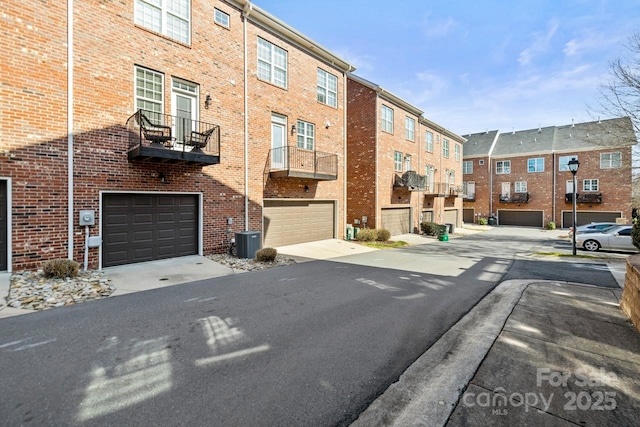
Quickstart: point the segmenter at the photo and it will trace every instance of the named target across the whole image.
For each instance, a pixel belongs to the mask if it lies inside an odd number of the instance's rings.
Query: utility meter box
[[[93,248],[100,247],[101,243],[102,243],[101,236],[89,236],[87,240],[87,245],[89,248]]]
[[[93,210],[80,210],[79,213],[79,225],[82,226],[91,226],[95,225],[95,211]]]
[[[255,258],[255,254],[261,247],[261,239],[260,232],[256,231],[244,231],[240,232],[236,232],[235,236],[237,248],[237,257],[251,259]]]

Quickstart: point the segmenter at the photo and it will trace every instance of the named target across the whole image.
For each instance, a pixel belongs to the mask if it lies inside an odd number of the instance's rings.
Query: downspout
[[[380,106],[378,105],[379,95],[382,90],[379,86],[378,88],[373,90],[376,92],[375,122],[375,192],[374,190],[375,198],[375,207],[374,211],[375,219],[374,228],[381,228],[381,218],[382,214],[379,205],[379,158],[379,135],[380,131],[379,126],[380,126],[379,122]]]
[[[347,82],[347,73],[353,71],[351,66],[348,71],[343,73],[343,150],[343,157],[344,161],[343,170],[343,213],[342,232],[346,232],[346,224],[348,223],[347,210],[347,199],[348,195],[347,188],[348,179],[347,175],[348,153],[348,130],[347,128],[348,124],[347,119],[348,96],[347,89],[348,91]],[[336,235],[337,236],[341,235],[339,231]],[[346,239],[346,235],[343,237]]]
[[[552,221],[556,222],[556,197],[557,185],[556,178],[557,180],[556,173],[556,154],[552,149],[552,162],[553,170],[552,181],[553,185],[552,196]],[[562,225],[561,223],[560,226]]]
[[[489,216],[490,218],[493,214],[493,206],[492,208],[493,202],[493,175],[492,160],[490,154],[487,161],[488,162],[489,180],[489,197],[490,195],[489,202]]]
[[[67,167],[68,175],[68,258],[73,260],[74,252],[74,192],[73,194],[74,186],[73,175],[74,161],[73,157],[74,145],[73,122],[74,124],[73,109],[74,100],[73,95],[73,13],[74,4],[73,0],[68,0],[67,3],[67,24],[68,28],[67,33],[67,124],[67,136],[68,144],[67,148],[68,156],[68,163]]]
[[[245,216],[244,220],[245,226],[245,231],[249,231],[249,212],[248,189],[249,182],[248,163],[248,78],[247,31],[247,19],[252,10],[252,4],[248,1],[243,10],[243,39],[244,81],[244,204]]]

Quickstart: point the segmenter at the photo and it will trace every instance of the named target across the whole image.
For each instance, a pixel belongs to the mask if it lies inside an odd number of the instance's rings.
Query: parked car
[[[638,252],[638,248],[633,245],[631,235],[632,229],[632,225],[624,225],[611,228],[603,232],[582,234],[576,234],[576,245],[581,247],[588,251],[597,251],[601,249],[606,250],[617,250]]]
[[[614,222],[592,222],[592,223],[580,226],[577,227],[577,234],[594,233],[602,232],[613,227],[621,225]],[[573,227],[569,227],[569,235],[571,236],[573,233]]]

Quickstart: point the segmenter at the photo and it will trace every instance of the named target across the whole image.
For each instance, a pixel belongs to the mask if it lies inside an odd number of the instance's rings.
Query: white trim
[[[67,87],[67,162],[68,184],[68,258],[73,260],[74,252],[74,156],[74,136],[73,132],[74,112],[74,88],[73,84],[74,58],[74,28],[73,24],[74,4],[73,0],[67,0]]]
[[[99,235],[103,237],[103,196],[111,194],[147,194],[162,195],[166,194],[175,195],[194,195],[198,196],[199,209],[198,216],[198,255],[203,256],[203,233],[204,227],[203,214],[204,210],[203,203],[203,192],[190,192],[168,191],[129,191],[107,190],[99,190],[99,205],[98,216],[100,220],[98,225]],[[98,251],[98,270],[102,270],[103,249],[103,245],[101,244]]]

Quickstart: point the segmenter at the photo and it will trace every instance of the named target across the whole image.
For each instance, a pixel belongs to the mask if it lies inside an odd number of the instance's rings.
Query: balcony
[[[430,196],[447,197],[445,198],[454,197],[462,197],[463,189],[462,191],[462,186],[458,186],[444,182],[432,182],[427,184],[424,190],[425,196]]]
[[[328,181],[331,180],[337,180],[338,174],[338,158],[337,154],[326,153],[313,150],[308,150],[293,146],[286,146],[270,150],[268,162],[270,166],[269,175],[273,178],[290,177],[305,178]]]
[[[394,173],[393,180],[394,178],[393,190],[400,190],[405,189],[409,191],[424,191],[428,186],[428,180],[427,176],[420,175],[413,171],[408,171],[401,175]]]
[[[220,163],[220,127],[209,123],[143,110],[139,110],[126,121],[129,137],[128,160],[133,161],[211,165]]]
[[[602,204],[602,193],[586,193],[584,194],[576,194],[576,203],[591,204]],[[573,193],[565,193],[565,203],[572,203],[573,199]]]
[[[516,193],[512,195],[499,195],[499,201],[502,203],[528,203],[529,201],[529,193]]]

